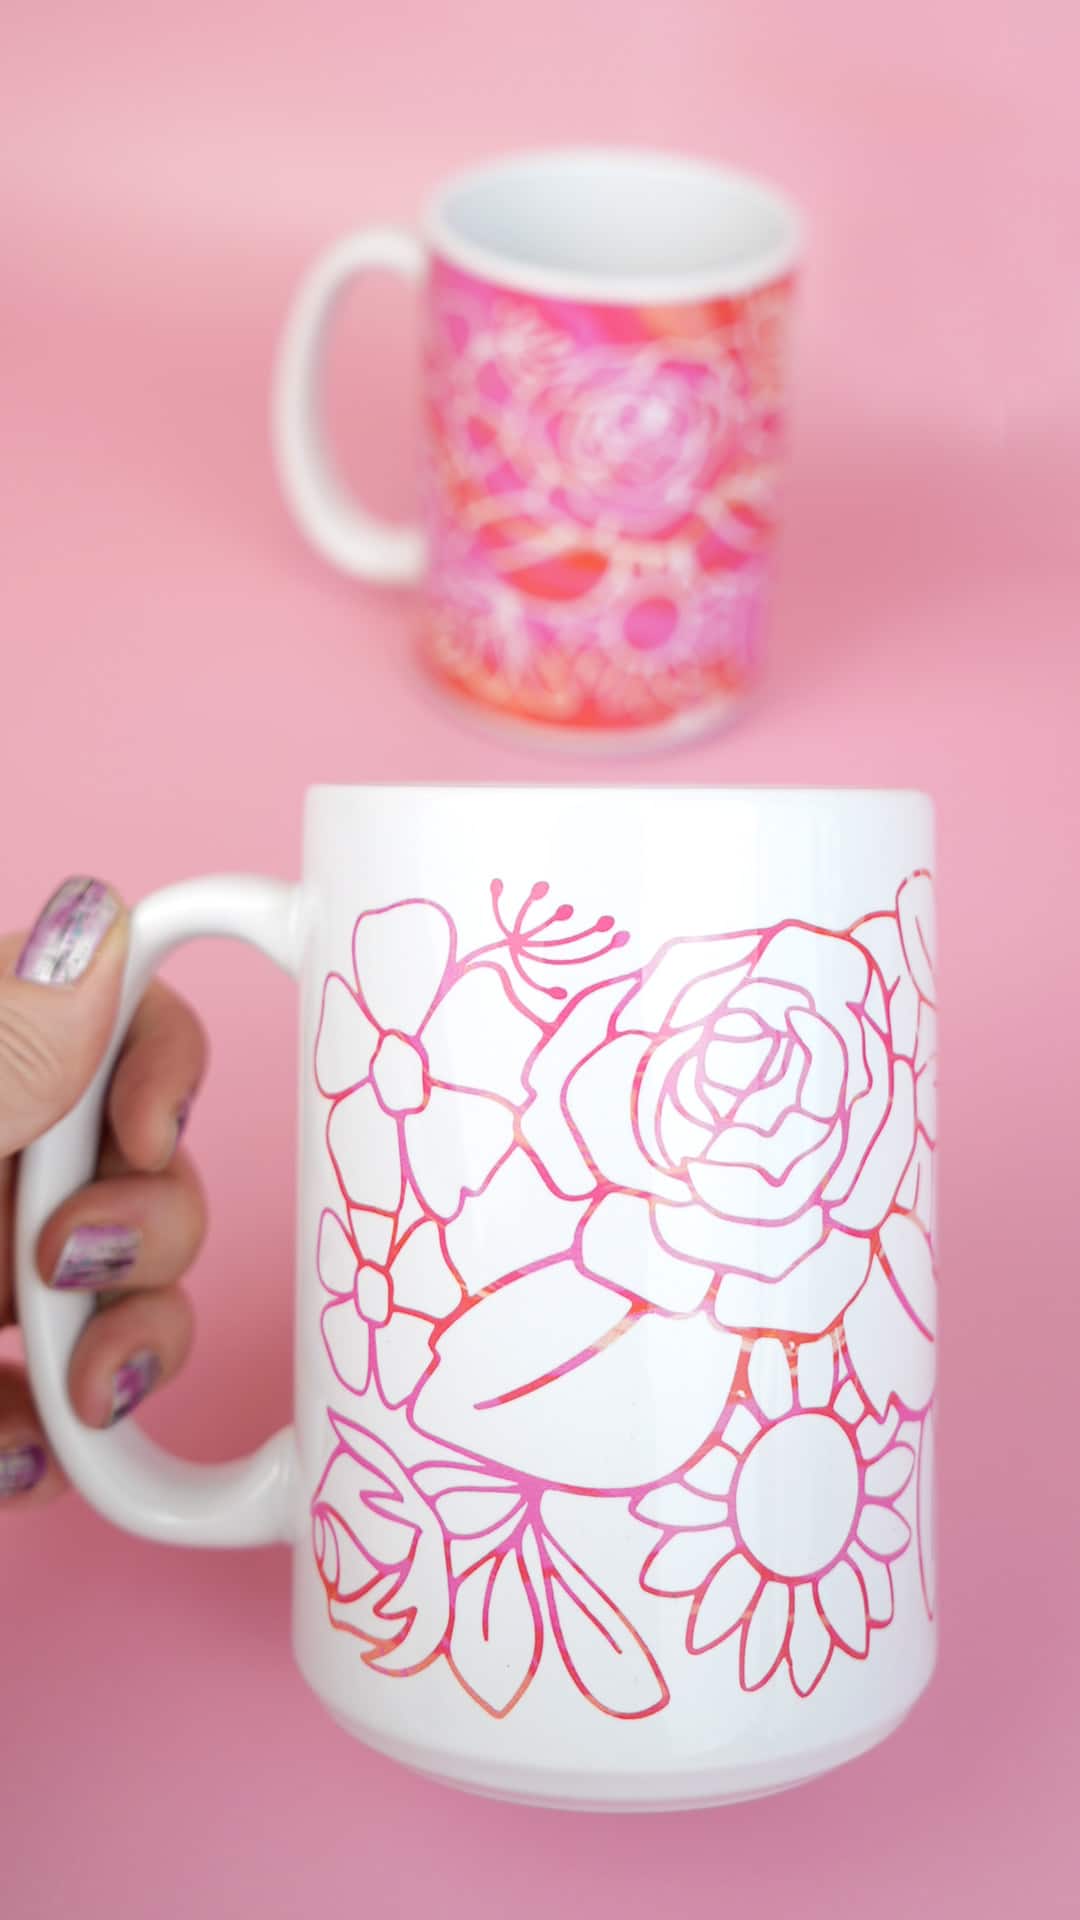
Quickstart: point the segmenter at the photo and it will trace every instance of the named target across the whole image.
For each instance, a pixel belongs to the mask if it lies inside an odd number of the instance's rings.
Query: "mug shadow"
[[[429,1845],[467,1859],[482,1911],[486,1890],[502,1884],[507,1861],[530,1861],[532,1911],[540,1911],[569,1884],[581,1909],[603,1920],[627,1913],[625,1887],[636,1888],[633,1912],[660,1911],[705,1901],[722,1880],[726,1908],[741,1900],[764,1915],[796,1910],[808,1920],[834,1910],[837,1894],[872,1885],[889,1891],[880,1913],[911,1912],[932,1884],[955,1884],[965,1862],[972,1862],[973,1913],[983,1896],[977,1891],[998,1861],[1021,1873],[1050,1829],[1040,1832],[1017,1797],[1015,1774],[1005,1756],[1037,1753],[1053,1708],[1048,1686],[1032,1691],[1018,1671],[991,1687],[975,1684],[970,1668],[991,1652],[989,1646],[965,1661],[968,1671],[935,1688],[902,1731],[850,1767],[792,1791],[725,1808],[632,1819],[620,1814],[575,1815],[485,1802],[395,1771],[392,1778],[375,1755],[358,1756],[358,1769],[379,1797],[381,1842],[392,1854],[421,1824]],[[1039,1799],[1036,1774],[1030,1800]]]

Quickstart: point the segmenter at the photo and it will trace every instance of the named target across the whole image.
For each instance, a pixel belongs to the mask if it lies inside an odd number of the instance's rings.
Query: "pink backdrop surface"
[[[334,1729],[291,1670],[285,1554],[180,1555],[116,1535],[75,1501],[3,1523],[0,1541],[0,1884],[10,1920],[67,1914],[478,1915],[831,1914],[1074,1915],[1078,1679],[1075,1358],[1080,1329],[1075,1250],[1078,914],[1078,468],[1076,9],[1046,0],[913,0],[901,13],[848,0],[593,1],[355,4],[267,0],[258,8],[39,1],[4,27],[0,258],[4,668],[0,712],[4,923],[24,923],[62,873],[104,872],[131,896],[207,867],[296,871],[300,793],[311,779],[608,777],[925,785],[939,803],[945,1040],[942,1662],[931,1692],[899,1735],[872,1756],[793,1795],[722,1812],[635,1820],[538,1814],[457,1796],[399,1772]],[[787,511],[768,695],[735,732],[673,755],[597,768],[461,732],[425,694],[407,662],[407,603],[343,584],[307,553],[288,525],[268,468],[266,392],[275,332],[293,280],[315,246],[353,223],[412,214],[427,181],[448,167],[511,146],[585,138],[673,143],[764,170],[795,189],[811,223]],[[203,1336],[188,1374],[147,1416],[154,1433],[204,1459],[253,1443],[288,1409],[294,1013],[289,985],[237,951],[195,949],[174,966],[214,1034],[217,1063],[191,1126],[214,1202],[215,1228],[195,1279]],[[406,292],[381,288],[346,314],[332,380],[350,467],[383,508],[410,504],[410,303]]]

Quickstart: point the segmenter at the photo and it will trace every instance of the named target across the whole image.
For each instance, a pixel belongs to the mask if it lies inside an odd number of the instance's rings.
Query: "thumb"
[[[64,1115],[85,1090],[108,1042],[116,1016],[127,945],[128,918],[118,897],[99,880],[75,877],[65,882],[45,905],[10,973],[0,978],[0,1161],[21,1149]]]

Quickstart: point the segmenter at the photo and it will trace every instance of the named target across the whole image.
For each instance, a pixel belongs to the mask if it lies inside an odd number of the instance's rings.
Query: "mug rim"
[[[745,170],[685,152],[645,146],[585,144],[569,146],[516,150],[453,172],[428,197],[422,231],[430,254],[474,277],[520,292],[597,306],[651,305],[674,306],[747,294],[783,282],[798,265],[804,246],[803,220],[792,199],[771,181]],[[609,275],[515,259],[456,231],[448,208],[454,196],[504,174],[533,167],[549,167],[554,171],[598,163],[704,179],[767,203],[780,228],[777,240],[742,258],[683,273],[641,272]]]
[[[622,782],[500,781],[416,781],[314,782],[305,789],[305,798],[367,794],[437,795],[460,794],[476,796],[494,794],[567,795],[580,797],[610,794],[623,799],[645,795],[703,797],[750,801],[783,799],[813,802],[869,802],[916,803],[935,807],[931,793],[917,787],[748,784]]]

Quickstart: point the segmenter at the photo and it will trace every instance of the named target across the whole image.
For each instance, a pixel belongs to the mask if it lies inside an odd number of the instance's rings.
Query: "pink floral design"
[[[839,932],[797,923],[669,941],[649,963],[602,975],[628,941],[606,914],[582,925],[537,882],[515,912],[492,882],[493,938],[464,955],[445,909],[419,899],[360,914],[353,934],[352,977],[327,976],[314,1062],[341,1205],[323,1211],[315,1253],[332,1390],[358,1417],[328,1408],[334,1446],[312,1504],[316,1555],[333,1626],[354,1635],[373,1669],[407,1675],[441,1658],[481,1710],[502,1718],[553,1662],[597,1710],[631,1719],[663,1711],[669,1683],[592,1536],[596,1501],[613,1513],[647,1605],[678,1609],[689,1655],[737,1642],[739,1686],[752,1691],[785,1676],[801,1696],[822,1685],[835,1652],[861,1660],[894,1617],[893,1567],[916,1537],[926,1610],[933,1614],[932,1445],[936,1031],[932,888],[928,874],[911,876],[892,907]],[[646,1390],[648,1420],[629,1417]]]
[[[655,725],[704,700],[740,690],[753,670],[773,521],[781,417],[780,368],[791,281],[735,298],[668,310],[593,306],[508,294],[436,261],[431,279],[429,520],[431,579],[424,638],[432,664],[461,690],[504,710],[574,728]]]
[[[562,931],[573,918],[573,906],[564,902],[551,909],[547,908],[548,882],[535,882],[512,920],[503,917],[503,882],[497,878],[491,884],[492,909],[500,935],[490,951],[502,952],[524,986],[557,1001],[569,998],[569,989],[561,983],[551,984],[551,970],[588,965],[628,944],[629,934],[615,929],[612,915],[601,915],[587,928]]]
[[[668,538],[685,522],[696,500],[735,462],[743,404],[735,365],[660,341],[631,351],[600,346],[566,359],[538,389],[526,388],[520,416],[513,411],[520,388],[509,388],[501,425],[524,480],[543,486],[550,499],[583,526],[593,528],[604,519],[624,538]]]
[[[362,1220],[359,1229],[369,1245],[381,1232],[384,1257],[380,1260],[365,1258],[355,1237],[336,1213],[327,1209],[321,1219],[318,1249],[318,1276],[330,1299],[321,1316],[323,1338],[334,1370],[341,1383],[352,1392],[363,1395],[374,1372],[385,1404],[396,1407],[406,1400],[431,1362],[431,1338],[439,1322],[449,1316],[461,1301],[461,1286],[445,1255],[438,1226],[432,1221],[421,1221],[408,1230],[391,1253],[391,1222],[382,1215]]]
[[[395,1453],[373,1432],[333,1412],[329,1414],[336,1444],[312,1500],[314,1554],[326,1592],[330,1622],[338,1629],[355,1635],[362,1644],[365,1663],[384,1673],[416,1674],[440,1655],[450,1624],[450,1592],[445,1539],[436,1515]]]
[[[936,1101],[937,1057],[934,896],[929,874],[915,874],[900,890],[894,914],[872,915],[855,929],[859,941],[874,955],[888,994],[894,1048],[913,1063],[915,1095],[915,1142],[894,1206],[879,1231],[866,1285],[846,1309],[843,1328],[848,1358],[870,1403],[881,1415],[893,1404],[917,1417],[926,1413],[930,1403],[935,1369],[936,1289],[934,1234],[934,1163],[937,1128]]]
[[[638,1515],[663,1529],[640,1577],[647,1592],[691,1599],[685,1642],[690,1653],[705,1653],[738,1633],[740,1685],[751,1692],[763,1686],[785,1664],[796,1692],[805,1696],[818,1687],[837,1648],[859,1660],[868,1655],[871,1630],[888,1626],[895,1611],[891,1565],[907,1549],[912,1529],[895,1505],[914,1474],[913,1448],[895,1440],[899,1416],[877,1422],[850,1377],[838,1383],[835,1345],[829,1335],[788,1349],[772,1335],[754,1342],[737,1400],[712,1444],[674,1481],[653,1489],[635,1503]]]
[[[653,1656],[624,1613],[560,1543],[542,1509],[542,1488],[485,1472],[461,1457],[426,1460],[410,1468],[370,1430],[331,1414],[337,1444],[312,1502],[315,1553],[333,1626],[357,1635],[367,1664],[382,1673],[411,1674],[443,1655],[458,1681],[480,1707],[496,1718],[506,1717],[531,1685],[549,1644],[577,1689],[597,1710],[631,1720],[659,1711],[667,1702],[667,1689]],[[376,1401],[383,1422],[389,1409]]]
[[[595,1196],[580,1237],[583,1270],[612,1286],[629,1288],[658,1309],[686,1314],[710,1300],[718,1321],[733,1328],[775,1328],[816,1335],[832,1325],[868,1279],[877,1237],[896,1199],[915,1150],[914,1060],[896,1051],[884,981],[868,950],[851,936],[791,923],[760,933],[671,942],[641,976],[605,984],[580,996],[531,1065],[535,1097],[525,1123],[529,1143],[567,1196]],[[628,1237],[648,1251],[629,1281],[623,1250]]]
[[[723,1414],[741,1353],[741,1339],[708,1318],[645,1313],[624,1296],[587,1278],[570,1258],[554,1259],[509,1279],[469,1305],[435,1336],[435,1365],[421,1383],[411,1414],[415,1424],[433,1437],[554,1486],[616,1493],[671,1472],[700,1447]],[[649,1419],[627,1422],[626,1411],[642,1393],[647,1382]]]
[[[428,901],[409,901],[359,916],[353,938],[354,981],[332,973],[326,980],[316,1051],[316,1077],[320,1090],[333,1100],[326,1135],[342,1192],[352,1206],[394,1217],[402,1205],[405,1168],[422,1204],[441,1221],[454,1217],[467,1195],[480,1192],[514,1143],[514,1100],[522,1097],[521,1072],[540,1030],[508,992],[503,971],[493,965],[457,966],[453,923],[441,908]],[[458,1059],[455,1037],[460,1030],[470,1034],[469,1061]]]

